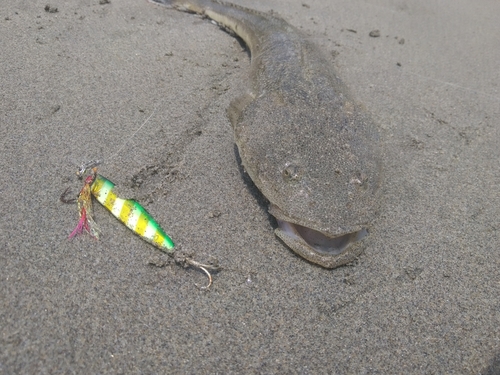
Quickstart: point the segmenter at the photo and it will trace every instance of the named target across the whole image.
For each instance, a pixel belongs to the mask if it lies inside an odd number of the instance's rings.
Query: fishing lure
[[[98,234],[97,227],[91,215],[91,194],[119,220],[135,233],[145,240],[174,258],[176,262],[193,266],[202,270],[209,277],[209,284],[202,289],[208,289],[212,283],[212,277],[208,269],[214,270],[218,270],[217,266],[208,265],[200,263],[188,257],[175,257],[175,245],[173,241],[165,232],[147,211],[146,209],[135,200],[119,198],[114,191],[115,184],[109,180],[102,176],[97,174],[97,169],[95,166],[99,162],[89,162],[86,167],[85,163],[76,174],[81,178],[89,166],[92,166],[91,174],[86,177],[84,186],[80,192],[78,199],[78,205],[80,212],[80,219],[78,224],[69,237],[71,238],[86,231],[94,237],[98,239]],[[62,196],[61,200],[65,201]]]
[[[79,211],[80,219],[77,225],[74,230],[70,233],[69,238],[73,238],[77,235],[82,234],[84,230],[88,233],[93,237],[97,239],[99,236],[99,232],[96,224],[92,216],[92,211],[91,186],[94,181],[93,175],[89,175],[85,180],[84,185],[79,194],[77,200]],[[61,201],[66,202],[62,197],[61,195]],[[69,192],[67,189],[65,193]]]
[[[96,174],[93,182],[91,188],[92,195],[119,220],[138,235],[148,242],[159,248],[166,253],[173,253],[175,244],[172,240],[145,209],[136,201],[132,199],[123,199],[118,197],[114,191],[115,184],[104,177]]]

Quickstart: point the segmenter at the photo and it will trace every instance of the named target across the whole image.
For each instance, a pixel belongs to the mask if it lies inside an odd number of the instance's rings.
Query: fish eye
[[[300,167],[292,163],[286,163],[284,169],[282,173],[282,176],[285,181],[298,181],[300,180],[302,176],[302,172]]]

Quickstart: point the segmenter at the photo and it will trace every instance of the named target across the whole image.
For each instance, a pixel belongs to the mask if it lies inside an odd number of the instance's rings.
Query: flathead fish
[[[251,56],[249,80],[246,93],[232,102],[228,113],[243,166],[257,187],[270,202],[269,211],[277,220],[276,235],[296,253],[311,262],[327,268],[334,268],[352,261],[364,250],[367,235],[378,208],[378,194],[381,177],[381,152],[377,127],[360,104],[353,100],[349,91],[339,78],[332,64],[305,34],[275,14],[260,12],[224,2],[208,0],[150,0],[179,10],[206,16],[239,36],[248,46]]]

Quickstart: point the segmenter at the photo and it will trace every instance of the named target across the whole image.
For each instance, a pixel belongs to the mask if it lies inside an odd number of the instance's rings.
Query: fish
[[[330,269],[354,262],[366,248],[368,235],[380,208],[380,188],[382,180],[382,154],[379,130],[363,105],[357,102],[339,77],[331,62],[307,35],[274,13],[267,13],[216,0],[150,0],[150,2],[209,18],[223,28],[230,31],[243,40],[250,53],[250,65],[248,81],[244,92],[230,103],[228,114],[242,165],[255,185],[269,202],[268,212],[276,219],[275,235],[298,255],[315,264]]]

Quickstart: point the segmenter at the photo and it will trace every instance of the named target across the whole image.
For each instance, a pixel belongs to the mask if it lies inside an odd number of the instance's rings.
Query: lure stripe
[[[146,229],[148,222],[148,217],[147,217],[141,213],[140,212],[135,228],[136,234],[137,232],[140,236],[144,237],[145,231],[146,233]]]
[[[117,197],[113,190],[115,185],[110,181],[97,174],[91,188],[92,193],[98,201],[102,204],[118,219],[137,234],[147,241],[167,252],[172,252],[174,248],[174,244],[172,240],[163,230],[151,216],[137,201],[130,199],[124,199]]]
[[[123,202],[119,202],[118,205],[118,206],[122,206],[120,207],[120,211],[117,210],[118,214],[117,214],[114,212],[112,212],[115,217],[118,217],[120,221],[121,221],[124,223],[128,222],[129,219],[131,214],[132,214],[132,208],[128,205],[123,204]]]
[[[155,234],[156,232],[156,228],[150,223],[148,223],[148,224],[145,231],[144,236],[148,238],[154,239]]]
[[[116,217],[120,217],[120,221],[122,217],[121,214],[124,207],[123,200],[119,199],[120,198],[115,198],[115,201],[114,201],[110,211]]]
[[[128,211],[130,212],[127,221],[123,221],[127,226],[133,230],[137,227],[139,220],[140,213],[137,213],[134,206],[130,204],[126,206]],[[142,235],[142,232],[137,234]]]

